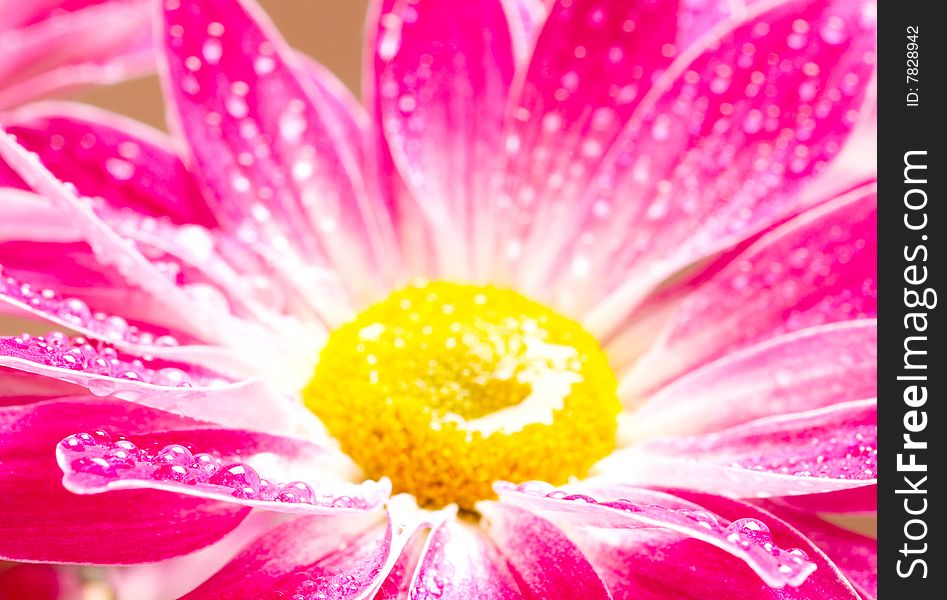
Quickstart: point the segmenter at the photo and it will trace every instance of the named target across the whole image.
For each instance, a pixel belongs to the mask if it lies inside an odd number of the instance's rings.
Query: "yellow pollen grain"
[[[492,482],[541,480],[560,485],[574,476],[584,476],[592,464],[615,448],[616,419],[620,409],[616,394],[617,381],[598,342],[577,323],[513,291],[494,287],[435,282],[406,287],[360,313],[356,319],[333,332],[321,353],[315,374],[304,392],[305,404],[319,416],[340,444],[371,478],[390,477],[396,492],[412,493],[423,507],[440,507],[454,502],[469,510],[478,500],[493,497]]]

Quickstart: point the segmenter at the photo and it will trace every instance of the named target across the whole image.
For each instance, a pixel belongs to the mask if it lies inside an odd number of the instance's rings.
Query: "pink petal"
[[[212,227],[214,221],[192,176],[174,153],[170,139],[160,132],[116,114],[79,104],[65,103],[43,103],[30,106],[6,117],[4,121],[8,132],[16,136],[19,143],[29,150],[38,154],[42,163],[59,179],[71,183],[82,196],[102,197],[113,207],[131,209],[140,214],[155,217],[167,217],[176,223],[195,223]]]
[[[711,432],[758,418],[825,407],[836,403],[868,398],[876,396],[877,326],[875,320],[861,320],[815,327],[778,337],[735,353],[697,369],[656,392],[630,416],[626,437],[638,440],[655,436]]]
[[[724,21],[728,19],[739,19],[746,18],[746,9],[743,0],[734,1],[730,0],[681,0],[678,9],[678,24],[676,42],[679,47],[684,48],[693,43]]]
[[[826,323],[874,317],[877,313],[877,206],[877,197],[873,185],[858,190],[804,214],[764,236],[703,285],[685,301],[665,328],[659,340],[622,380],[622,389],[629,394],[640,394],[710,361],[757,342],[789,332]]]
[[[478,239],[478,229],[488,221],[481,209],[488,194],[500,143],[504,111],[515,64],[508,22],[501,0],[482,0],[459,3],[446,0],[424,0],[412,4],[390,0],[382,1],[374,45],[374,103],[395,164],[424,211],[437,242],[441,267],[459,276],[470,272],[472,257],[465,253]]]
[[[29,12],[13,18],[13,28],[0,32],[0,47],[8,49],[4,63],[0,67],[0,110],[52,93],[93,84],[113,83],[145,73],[153,68],[152,43],[148,18],[148,2],[119,0],[103,2],[84,2],[65,10],[50,10],[42,4],[26,3]]]
[[[494,240],[502,260],[519,261],[529,277],[537,270],[533,263],[558,250],[549,248],[549,241],[563,239],[568,227],[574,223],[576,202],[605,154],[651,85],[652,77],[669,65],[677,50],[673,46],[676,22],[675,0],[630,3],[622,0],[599,0],[584,2],[555,2],[540,31],[526,74],[514,89],[504,144],[507,160],[504,187],[499,201],[513,206],[498,211],[511,213],[500,220]]]
[[[0,558],[19,560],[106,564],[125,564],[159,560],[193,551],[215,541],[232,529],[246,516],[250,509],[235,503],[174,494],[151,489],[123,491],[100,497],[74,495],[61,485],[62,473],[56,463],[55,453],[57,442],[77,428],[120,427],[129,432],[138,433],[150,430],[194,428],[198,423],[153,410],[116,401],[99,400],[84,402],[45,402],[24,407],[0,408],[0,493],[5,499],[5,508],[0,514]]]
[[[798,191],[837,154],[855,122],[874,67],[875,25],[870,0],[846,3],[829,0],[796,0],[773,6],[725,34],[687,51],[653,88],[604,162],[592,194],[583,201],[587,217],[577,220],[574,238],[582,243],[557,260],[561,303],[578,308],[595,305],[584,321],[595,332],[606,333],[656,285],[691,263],[719,252],[802,208]],[[607,272],[594,269],[574,268],[578,265],[607,266]]]
[[[427,531],[419,530],[410,538],[385,579],[374,596],[375,600],[384,600],[405,599],[409,598],[409,590],[413,575],[426,545]]]
[[[777,499],[780,504],[805,512],[814,513],[818,512],[860,516],[871,516],[877,514],[877,506],[878,492],[876,486],[863,487],[826,493],[817,493],[809,495],[793,496],[788,496]]]
[[[46,198],[18,190],[0,188],[0,280],[0,300],[8,306],[16,303],[20,310],[26,310],[94,338],[101,337],[109,342],[165,346],[191,342],[194,338],[181,331],[183,323],[154,297],[128,282],[116,268],[99,262],[89,245],[82,242],[82,233],[75,223],[61,218],[61,212]],[[103,326],[108,316],[120,311],[128,321],[121,328]],[[114,326],[122,323],[112,320]]]
[[[211,338],[227,329],[225,316],[221,314],[220,306],[205,302],[180,288],[164,273],[108,226],[95,212],[88,201],[82,199],[70,188],[58,180],[39,162],[38,158],[29,153],[5,132],[0,132],[0,155],[30,187],[46,198],[75,224],[82,238],[94,250],[95,258],[104,265],[113,266],[130,284],[141,288],[152,297],[161,299],[165,310],[169,310],[195,330]]]
[[[531,483],[519,486],[505,484],[497,486],[501,504],[512,504],[561,524],[601,574],[615,598],[711,597],[715,594],[693,592],[699,588],[721,590],[720,584],[732,582],[737,598],[741,589],[764,595],[747,597],[785,597],[766,587],[781,588],[781,593],[796,598],[789,586],[810,586],[813,572],[825,565],[821,556],[807,557],[813,547],[798,534],[786,535],[775,518],[750,505],[697,494],[692,501],[658,492],[627,487],[585,486],[581,483],[557,490],[547,484]],[[693,576],[696,569],[704,576]],[[795,550],[803,546],[804,554]]]
[[[286,309],[295,312],[312,298],[301,299],[291,283],[273,277],[274,264],[283,262],[278,255],[261,256],[244,241],[221,230],[212,228],[215,222],[194,180],[171,150],[171,142],[161,134],[117,115],[76,104],[47,103],[18,110],[9,129],[27,149],[38,153],[42,162],[58,177],[74,186],[80,194],[95,198],[92,204],[94,212],[123,236],[134,240],[153,261],[162,263],[175,277],[178,284],[209,289],[229,303],[231,311],[245,316],[250,312],[256,320],[271,321],[261,311]],[[313,81],[319,81],[324,104],[332,108],[336,122],[355,128],[352,133],[357,141],[364,137],[353,117],[343,120],[354,101],[343,96],[338,83],[321,72]]]
[[[428,540],[410,585],[409,597],[413,599],[433,597],[501,600],[509,598],[519,598],[523,596],[504,559],[493,544],[480,529],[456,519],[448,519],[430,532]]]
[[[766,497],[810,494],[873,486],[877,476],[877,401],[873,399],[844,403],[805,412],[761,419],[716,433],[684,438],[661,438],[618,451],[600,463],[597,468],[605,477],[628,484],[698,490],[734,497]]]
[[[829,557],[851,582],[865,599],[872,600],[877,597],[878,562],[877,553],[877,540],[842,528],[825,521],[817,516],[787,509],[771,502],[764,502],[763,508],[789,524],[804,534],[816,546]]]
[[[0,336],[0,367],[33,374],[37,377],[53,378],[79,387],[70,393],[78,395],[87,390],[97,396],[110,396],[152,408],[227,426],[285,433],[298,432],[302,423],[312,415],[293,400],[277,393],[269,386],[254,380],[237,381],[192,365],[151,358],[139,358],[122,353],[107,345],[94,346],[83,338],[71,338],[60,332],[52,332],[44,336],[23,335],[12,337]]]
[[[200,2],[166,4],[161,18],[164,49],[161,59],[165,88],[170,100],[172,128],[187,141],[192,165],[199,173],[222,225],[243,240],[266,245],[282,253],[281,269],[304,268],[334,266],[356,295],[368,293],[379,284],[378,275],[386,260],[386,223],[378,212],[382,207],[370,203],[344,131],[331,120],[332,112],[313,103],[319,96],[298,60],[252,0],[208,0]],[[300,270],[296,281],[313,290],[305,270]]]
[[[525,66],[528,62],[537,36],[548,14],[548,10],[543,0],[506,0],[504,5],[509,23],[511,39],[513,43],[518,65]]]
[[[692,495],[687,497],[702,506],[701,519],[713,518],[719,522],[730,521],[729,528],[741,531],[748,542],[767,544],[766,540],[772,539],[779,548],[793,548],[779,553],[790,561],[801,560],[817,568],[798,586],[773,589],[751,572],[736,558],[693,539],[662,536],[652,531],[634,530],[614,533],[584,529],[581,544],[601,572],[616,597],[649,599],[727,597],[757,600],[804,600],[823,598],[857,600],[858,596],[832,562],[809,540],[771,515],[744,503],[708,496]]]
[[[376,591],[392,568],[404,547],[426,521],[415,516],[405,516],[395,502],[394,514],[390,510],[387,526],[383,526],[364,516],[346,517],[304,517],[281,525],[261,536],[249,545],[232,561],[190,594],[183,597],[187,600],[212,599],[267,598],[279,593],[288,598],[294,594],[330,598],[339,600],[369,597]]]
[[[229,502],[283,513],[317,515],[371,511],[382,506],[391,492],[388,481],[351,484],[340,478],[353,470],[353,465],[338,452],[294,439],[236,430],[190,429],[186,430],[118,437],[106,430],[74,433],[65,438],[56,449],[57,460],[64,473],[63,486],[77,494],[95,494],[125,490],[148,489],[162,490],[182,495]],[[281,464],[271,465],[274,455],[281,458]]]
[[[133,598],[137,600],[166,600],[170,598],[178,598],[203,583],[207,578],[234,558],[246,544],[285,520],[287,516],[283,513],[257,510],[250,513],[239,526],[218,541],[202,549],[187,555],[154,563],[109,570],[106,574],[106,579],[113,591],[115,598]]]
[[[478,506],[484,519],[483,526],[506,560],[524,597],[537,599],[555,597],[563,600],[585,598],[606,599],[611,597],[603,582],[584,555],[555,524],[539,516],[507,504],[492,502],[485,502]],[[507,597],[517,597],[507,592]]]
[[[273,313],[283,301],[275,291],[265,275],[251,273],[251,269],[262,266],[218,230],[210,231],[195,225],[176,226],[164,221],[138,217],[130,212],[120,214],[94,201],[100,215],[119,233],[149,255],[149,259],[189,295],[190,302],[217,310],[216,318],[230,322],[215,334],[231,347],[202,346],[179,316],[170,313],[158,298],[131,284],[116,268],[101,264],[88,245],[78,242],[83,232],[74,224],[60,218],[54,206],[44,198],[16,190],[3,190],[0,208],[0,302],[5,312],[29,313],[64,328],[72,329],[91,340],[101,340],[139,357],[147,355],[193,364],[234,375],[261,374],[295,385],[310,377],[310,357],[324,332],[312,321],[305,327]],[[258,322],[227,318],[223,313],[233,310]],[[272,361],[278,353],[299,359]]]

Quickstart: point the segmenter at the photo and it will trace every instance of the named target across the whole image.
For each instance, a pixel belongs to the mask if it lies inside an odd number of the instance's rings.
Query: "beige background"
[[[363,29],[367,0],[261,0],[262,4],[283,34],[294,47],[314,57],[332,71],[355,92],[359,91]],[[161,95],[156,77],[150,77],[84,93],[81,99],[163,128],[164,121]]]

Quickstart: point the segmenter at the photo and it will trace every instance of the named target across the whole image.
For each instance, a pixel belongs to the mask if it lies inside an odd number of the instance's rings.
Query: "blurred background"
[[[273,20],[292,46],[313,57],[327,67],[358,95],[360,94],[361,52],[363,27],[368,0],[259,0]],[[80,95],[79,99],[132,117],[157,127],[164,129],[164,110],[157,77],[153,76],[90,91]]]

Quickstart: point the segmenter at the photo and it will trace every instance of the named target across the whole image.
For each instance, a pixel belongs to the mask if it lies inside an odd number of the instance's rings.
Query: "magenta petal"
[[[401,512],[399,498],[394,498],[387,525],[380,524],[371,516],[323,517],[303,517],[281,525],[262,535],[249,545],[234,559],[184,599],[233,600],[248,598],[291,597],[295,594],[341,600],[370,597],[380,587],[406,545],[426,522],[424,518]]]
[[[495,171],[505,108],[515,64],[507,19],[501,0],[479,0],[459,3],[448,0],[422,0],[413,4],[388,0],[381,3],[373,51],[375,106],[395,164],[429,220],[429,225],[438,242],[441,265],[456,276],[471,272],[471,257],[464,254],[479,241],[478,228],[490,220],[482,211],[490,191],[490,177]]]
[[[699,535],[694,537],[667,534],[653,528],[615,529],[580,528],[574,530],[574,537],[600,572],[615,597],[654,600],[669,598],[707,598],[728,597],[752,600],[807,600],[817,598],[857,600],[858,596],[831,561],[811,542],[770,514],[744,503],[705,495],[691,494],[682,497],[694,503],[687,513],[707,533],[719,528],[736,541],[722,540],[720,547],[704,543]],[[763,580],[741,561],[735,547],[751,547],[757,552],[757,558],[772,569]],[[786,574],[801,565],[806,565],[804,581],[797,577],[789,578]]]
[[[92,433],[79,431],[64,438],[56,448],[57,461],[64,473],[63,486],[76,494],[95,494],[122,490],[153,489],[202,498],[233,502],[252,507],[286,513],[312,515],[370,511],[381,507],[391,492],[388,481],[351,484],[339,478],[352,468],[350,462],[335,451],[294,439],[236,430],[194,429],[124,437],[103,429]],[[273,454],[281,458],[280,464],[271,465]],[[308,477],[306,482],[295,478],[299,476]]]
[[[727,248],[805,206],[799,199],[800,187],[837,155],[853,127],[874,67],[875,26],[871,0],[847,2],[828,0],[796,0],[763,7],[765,11],[680,58],[651,90],[605,161],[592,194],[584,201],[585,219],[578,222],[574,237],[579,245],[561,259],[559,290],[576,306],[596,305],[586,321],[594,332],[606,333],[657,284],[689,264]],[[567,268],[586,264],[608,266],[606,271]]]
[[[456,519],[449,519],[431,530],[425,547],[410,585],[409,599],[432,597],[501,600],[524,597],[510,572],[505,560],[494,545],[481,529]]]
[[[792,587],[805,588],[825,564],[823,556],[806,556],[819,552],[797,533],[786,535],[777,519],[752,506],[735,501],[696,494],[680,497],[654,491],[598,483],[588,486],[582,482],[558,490],[546,484],[531,483],[519,486],[500,484],[496,487],[501,503],[515,505],[548,518],[563,527],[576,542],[602,576],[615,598],[716,597],[707,593],[685,593],[685,589],[712,588],[718,585],[709,580],[731,581],[735,586],[735,597],[743,597],[738,590],[753,591],[748,597],[777,598],[805,598],[805,594],[793,595]],[[698,569],[706,574],[696,578],[692,572]],[[683,586],[678,591],[667,591],[669,586]],[[840,578],[829,573],[829,579],[837,583]]]
[[[374,597],[375,600],[392,600],[409,598],[409,591],[412,579],[423,551],[427,544],[428,532],[420,529],[410,538]]]
[[[147,489],[115,492],[106,497],[76,496],[61,485],[62,472],[56,464],[55,449],[60,440],[78,427],[92,431],[100,427],[113,427],[136,433],[152,430],[194,428],[197,422],[121,402],[101,400],[84,402],[45,402],[24,407],[0,408],[0,494],[5,500],[4,510],[0,512],[0,557],[7,559],[95,564],[124,564],[154,561],[188,553],[214,542],[239,524],[251,509],[237,504]]]
[[[527,64],[531,54],[536,37],[548,15],[548,10],[543,0],[507,0],[504,5],[509,23],[511,39],[513,43],[518,64],[521,68]]]
[[[118,268],[100,261],[89,244],[83,242],[83,232],[76,222],[61,218],[62,210],[44,197],[12,188],[2,188],[0,192],[0,294],[0,304],[15,305],[19,311],[27,311],[93,338],[121,345],[130,344],[154,347],[164,347],[195,342],[194,337],[184,332],[190,328],[186,320],[171,310],[156,296],[131,283]],[[109,318],[117,313],[124,317],[124,322]]]
[[[93,249],[95,258],[103,264],[115,268],[129,284],[139,287],[153,298],[160,299],[164,310],[172,312],[175,316],[198,332],[211,338],[220,333],[222,316],[219,306],[203,301],[194,294],[188,294],[155,264],[151,263],[135,246],[130,244],[112,229],[98,216],[88,200],[79,197],[74,190],[60,181],[41,164],[36,156],[28,152],[4,131],[0,131],[0,156],[33,190],[45,197],[66,217],[72,222],[85,242]]]
[[[5,59],[0,68],[0,109],[5,109],[52,93],[83,86],[112,83],[143,74],[154,68],[149,22],[149,3],[141,0],[114,0],[102,2],[31,2],[15,7],[5,5],[0,20],[0,47],[6,49]]]
[[[495,502],[485,502],[478,505],[484,520],[483,526],[509,565],[515,579],[525,598],[597,599],[607,599],[611,597],[602,580],[584,555],[556,525],[546,519],[517,507]]]
[[[866,600],[872,600],[877,597],[878,559],[877,554],[877,540],[842,528],[832,524],[815,515],[784,508],[772,502],[765,502],[763,508],[791,525],[802,533],[824,552],[847,577]]]
[[[735,497],[766,497],[810,494],[874,486],[877,478],[877,401],[873,399],[843,403],[805,412],[761,419],[715,433],[685,438],[660,438],[620,450],[600,463],[598,470],[607,478],[630,484],[699,490]]]
[[[95,347],[82,338],[70,338],[58,331],[42,336],[21,335],[14,337],[0,337],[0,366],[58,380],[80,386],[97,396],[109,396],[180,415],[193,417],[227,426],[282,432],[298,431],[301,407],[264,384],[254,381],[236,381],[205,370],[183,364],[157,360],[145,361],[116,351],[109,346]]]
[[[877,196],[872,185],[857,190],[787,223],[761,238],[687,298],[673,316],[658,340],[623,379],[622,389],[629,394],[639,394],[703,364],[759,341],[804,328],[834,322],[874,317],[877,312]]]
[[[170,218],[174,222],[212,226],[214,221],[193,178],[173,151],[170,140],[162,133],[118,115],[80,104],[64,103],[43,103],[22,109],[4,119],[7,131],[16,136],[19,143],[39,156],[42,163],[60,180],[71,183],[82,196],[102,197],[113,207],[131,209],[142,215]]]
[[[712,30],[722,22],[728,19],[738,19],[745,18],[747,10],[746,2],[733,2],[729,0],[682,0],[678,7],[678,24],[676,42],[680,48],[685,48]]]
[[[498,216],[510,212],[495,224],[497,249],[500,260],[520,261],[530,277],[534,271],[533,261],[557,253],[559,244],[550,249],[550,240],[563,240],[575,221],[576,203],[606,153],[650,87],[655,74],[669,65],[675,53],[676,0],[629,2],[622,0],[598,0],[585,2],[554,2],[540,32],[524,78],[514,88],[504,146],[507,158],[504,189],[498,200],[512,206],[498,209]]]
[[[386,259],[386,221],[367,197],[356,159],[330,111],[313,102],[320,97],[295,56],[252,0],[208,0],[188,3],[168,2],[161,16],[162,61],[165,89],[171,105],[172,126],[187,142],[193,168],[200,174],[222,226],[246,241],[266,245],[283,255],[280,268],[294,269],[293,260],[311,267],[334,266],[355,293],[366,293],[380,283],[376,276]],[[299,272],[296,279],[305,284],[306,272]]]
[[[810,328],[775,338],[725,357],[687,374],[654,393],[629,419],[626,435],[631,441],[666,435],[711,432],[759,418],[826,407],[836,403],[870,398],[876,396],[877,322],[867,319]],[[630,398],[634,395],[623,388],[623,395]]]
[[[824,512],[843,515],[847,514],[865,516],[871,516],[877,514],[878,489],[874,486],[861,487],[833,492],[796,496],[788,496],[777,499],[780,504],[808,513]]]

